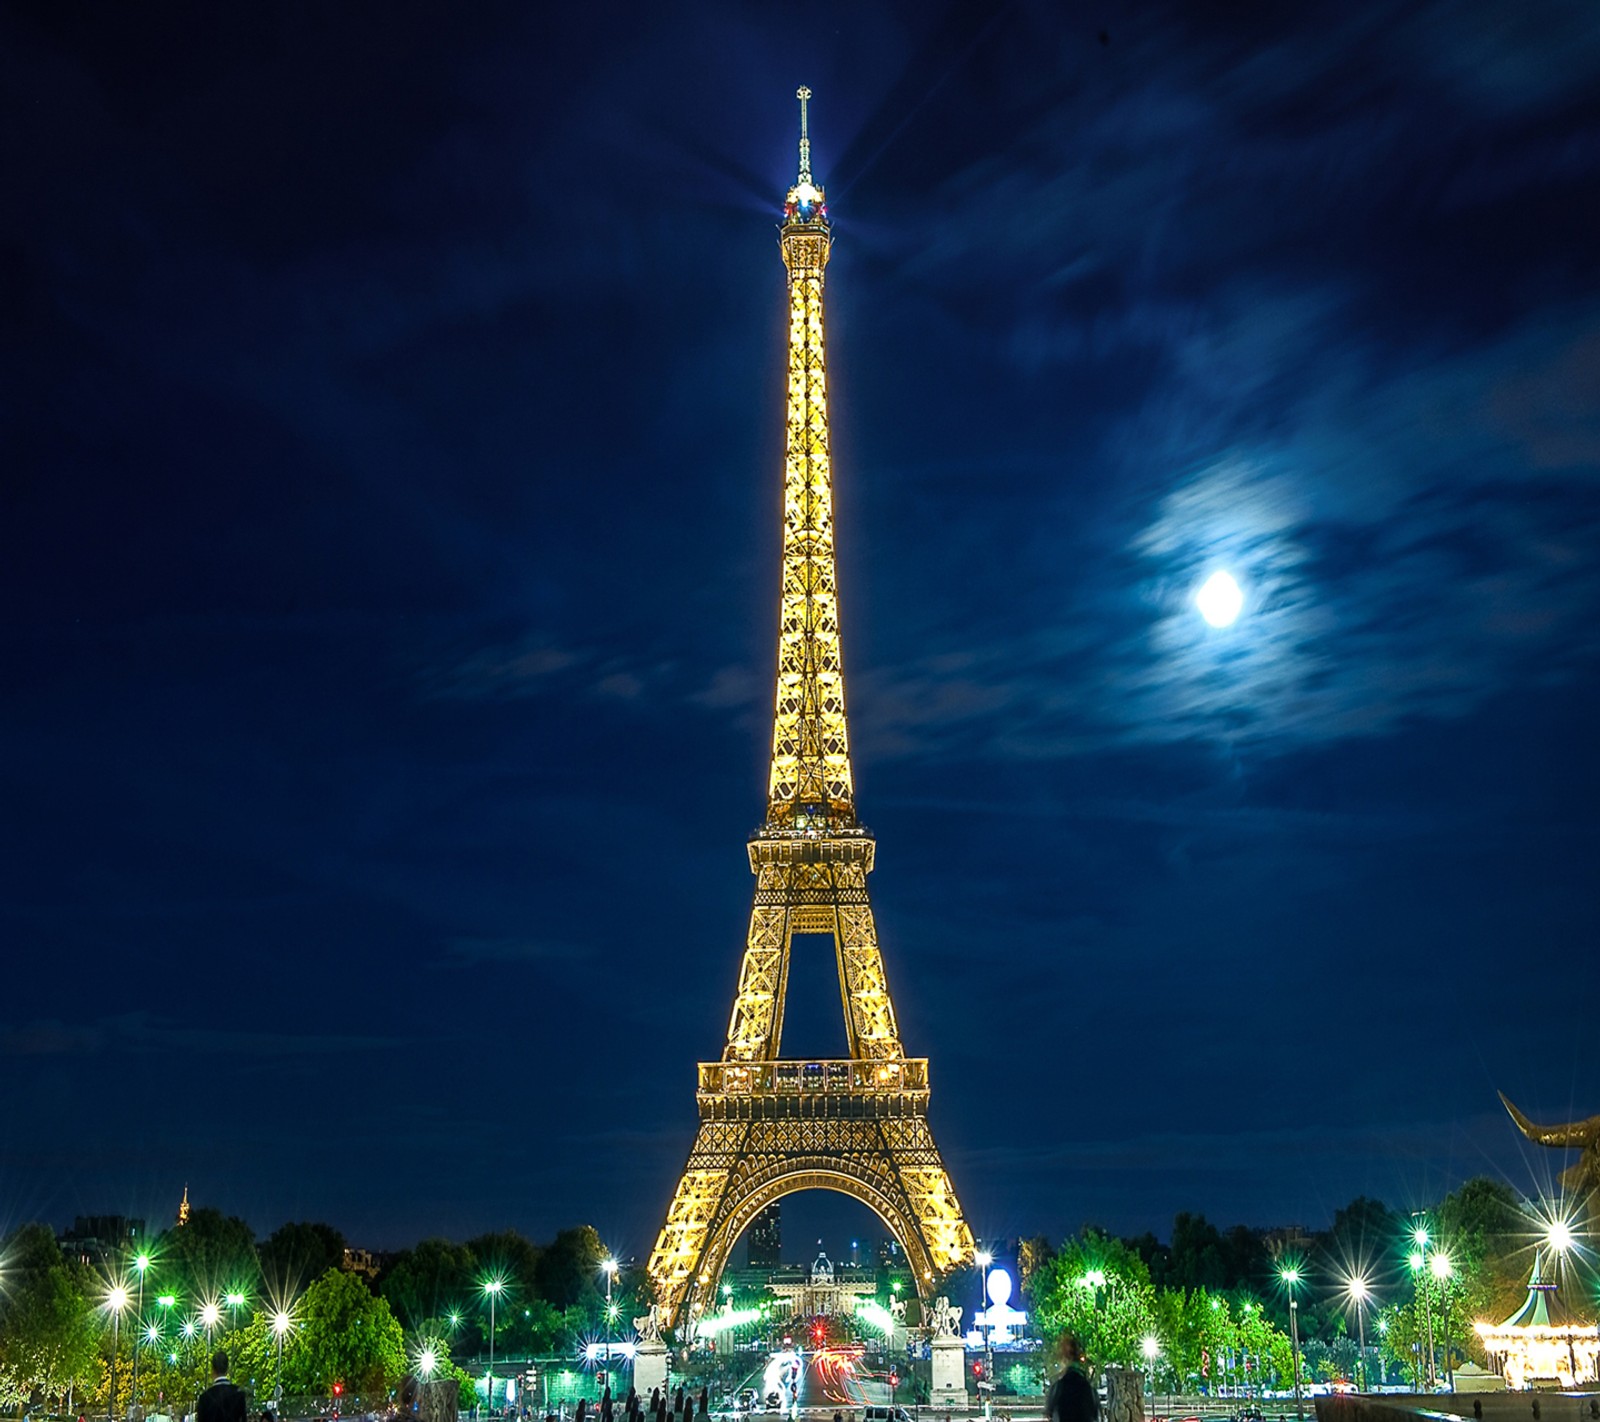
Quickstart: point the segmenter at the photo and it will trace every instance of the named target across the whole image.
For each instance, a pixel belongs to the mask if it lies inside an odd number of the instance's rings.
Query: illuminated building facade
[[[710,1306],[733,1244],[760,1213],[786,1194],[813,1187],[840,1191],[873,1208],[902,1245],[919,1292],[973,1255],[973,1241],[928,1124],[928,1062],[904,1055],[865,882],[874,864],[875,840],[857,818],[849,748],[838,612],[822,293],[832,237],[823,191],[811,178],[806,104],[811,92],[802,88],[799,173],[786,198],[778,240],[787,275],[789,316],[781,590],[774,723],[765,821],[747,844],[757,888],[723,1057],[698,1067],[699,1129],[649,1264],[649,1275],[665,1319],[682,1325]],[[792,938],[797,933],[831,935],[840,982],[849,1057],[824,1061],[783,1060],[779,1053]]]

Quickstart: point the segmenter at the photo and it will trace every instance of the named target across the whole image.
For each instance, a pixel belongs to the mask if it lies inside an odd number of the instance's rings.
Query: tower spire
[[[800,173],[786,198],[779,243],[788,278],[789,322],[784,488],[784,529],[776,699],[765,833],[861,832],[857,826],[846,720],[837,599],[823,301],[824,274],[833,241],[823,190],[811,176],[807,122],[808,87],[801,86]]]
[[[797,91],[800,108],[799,165],[797,186],[810,185],[812,181],[810,165],[810,145],[808,133],[808,102],[813,93],[807,86],[801,85]]]

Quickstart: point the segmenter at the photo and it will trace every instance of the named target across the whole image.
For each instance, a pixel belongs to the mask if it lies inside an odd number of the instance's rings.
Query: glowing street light
[[[1298,1305],[1294,1290],[1301,1280],[1301,1273],[1297,1266],[1291,1265],[1279,1270],[1280,1278],[1290,1294],[1290,1315],[1294,1392],[1296,1404],[1297,1418],[1303,1419],[1304,1413],[1301,1383],[1300,1351],[1298,1333]]]
[[[434,1349],[430,1347],[424,1347],[420,1352],[418,1356],[419,1369],[426,1378],[431,1378],[437,1366],[437,1355]]]
[[[208,1301],[202,1307],[200,1313],[200,1319],[207,1332],[208,1342],[213,1331],[220,1321],[220,1306],[214,1301]]]
[[[1141,1351],[1146,1362],[1150,1381],[1151,1411],[1154,1415],[1156,1394],[1155,1381],[1155,1364],[1160,1355],[1160,1343],[1154,1334],[1144,1336],[1141,1342]]]
[[[486,1410],[492,1415],[493,1406],[493,1372],[495,1333],[495,1305],[498,1297],[505,1287],[505,1281],[499,1277],[491,1277],[485,1281],[482,1287],[489,1300],[491,1316],[487,1386]]]
[[[1364,1276],[1353,1276],[1346,1282],[1346,1294],[1355,1306],[1358,1319],[1360,1378],[1360,1387],[1363,1392],[1367,1391],[1367,1368],[1365,1352],[1364,1318],[1365,1306],[1371,1295],[1370,1282]]]
[[[975,1256],[975,1262],[980,1266],[982,1273],[982,1300],[984,1311],[985,1377],[988,1381],[993,1381],[993,1358],[991,1342],[992,1335],[989,1316],[992,1305],[988,1291],[988,1272],[994,1258],[989,1251],[980,1251]]]
[[[138,1276],[138,1299],[136,1313],[136,1322],[143,1323],[143,1297],[146,1272],[151,1264],[150,1254],[142,1252],[136,1256],[135,1265]],[[135,1334],[133,1346],[133,1369],[131,1406],[136,1408],[138,1404],[140,1351],[138,1338]]]
[[[1423,1293],[1428,1353],[1427,1370],[1427,1385],[1430,1391],[1436,1389],[1438,1380],[1435,1351],[1431,1302],[1432,1290],[1427,1279],[1427,1251],[1431,1237],[1425,1218],[1419,1215],[1411,1234],[1414,1247],[1408,1255],[1408,1264],[1413,1276],[1414,1287]]]
[[[1449,1298],[1448,1281],[1453,1273],[1453,1265],[1449,1255],[1442,1251],[1435,1251],[1431,1261],[1431,1272],[1440,1285],[1441,1301],[1441,1321],[1442,1345],[1447,1382],[1450,1390],[1454,1391],[1453,1368],[1450,1357],[1449,1327]]]
[[[120,1321],[121,1315],[128,1303],[128,1290],[119,1284],[111,1287],[107,1294],[106,1305],[113,1317],[113,1340],[108,1417],[112,1419],[116,1418],[116,1376],[119,1346]]]
[[[275,1312],[271,1322],[271,1328],[275,1336],[276,1350],[275,1406],[274,1411],[275,1416],[282,1417],[283,1383],[283,1351],[284,1339],[293,1327],[292,1315],[286,1310],[281,1308]]]
[[[1559,1254],[1564,1254],[1574,1247],[1575,1237],[1567,1220],[1557,1218],[1550,1223],[1546,1233],[1546,1240],[1549,1246]]]
[[[615,1257],[608,1256],[601,1263],[601,1269],[605,1276],[606,1284],[606,1302],[605,1306],[606,1322],[605,1334],[606,1356],[606,1377],[608,1385],[611,1379],[611,1361],[613,1330],[612,1326],[617,1316],[618,1310],[612,1299],[612,1287],[620,1266]]]

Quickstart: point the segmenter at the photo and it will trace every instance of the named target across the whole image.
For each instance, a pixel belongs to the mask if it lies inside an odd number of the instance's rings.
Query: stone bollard
[[[1145,1422],[1143,1403],[1143,1377],[1135,1370],[1119,1367],[1108,1367],[1103,1370],[1106,1386],[1106,1422]]]
[[[418,1411],[421,1422],[458,1422],[459,1408],[459,1385],[452,1377],[427,1381],[421,1384]]]

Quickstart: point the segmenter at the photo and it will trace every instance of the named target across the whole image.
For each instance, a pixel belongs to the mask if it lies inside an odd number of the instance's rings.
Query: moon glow
[[[1243,593],[1235,579],[1227,571],[1216,571],[1202,584],[1194,598],[1195,604],[1208,624],[1216,628],[1228,627],[1238,618],[1243,606]]]

